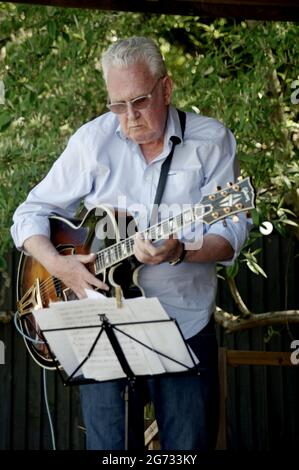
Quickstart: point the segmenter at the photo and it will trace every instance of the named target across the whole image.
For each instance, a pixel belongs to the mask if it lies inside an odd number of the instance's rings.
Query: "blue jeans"
[[[162,450],[189,450],[200,451],[213,450],[215,446],[218,427],[218,349],[213,320],[203,330],[187,341],[200,361],[200,375],[184,376],[157,376],[146,379],[137,379],[129,398],[129,450],[144,449],[144,409],[145,397],[149,397],[154,406],[159,429],[160,442]],[[101,450],[123,450],[125,446],[125,411],[124,392],[127,380],[107,382],[80,386],[82,410],[86,428],[86,449]]]

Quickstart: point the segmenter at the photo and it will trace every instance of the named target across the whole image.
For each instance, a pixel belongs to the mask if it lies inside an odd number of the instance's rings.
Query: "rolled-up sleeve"
[[[236,155],[236,141],[231,131],[223,126],[219,122],[214,137],[210,142],[206,144],[207,146],[203,162],[202,162],[205,173],[204,184],[201,190],[203,196],[215,192],[219,186],[225,188],[228,182],[235,182],[240,173],[239,170],[239,164]],[[205,233],[214,234],[221,236],[230,243],[234,251],[233,259],[220,263],[226,265],[234,264],[233,263],[239,254],[249,234],[252,224],[251,220],[247,218],[245,212],[238,214],[238,222],[234,222],[229,216],[224,220],[219,221],[205,227]]]
[[[242,213],[238,215],[238,221],[235,223],[232,219],[228,218],[223,221],[220,221],[210,226],[209,225],[208,233],[218,235],[228,241],[232,247],[234,251],[234,255],[230,260],[221,262],[221,264],[229,266],[233,264],[236,259],[239,255],[242,248],[249,234],[252,224],[251,219],[247,219],[246,215]]]

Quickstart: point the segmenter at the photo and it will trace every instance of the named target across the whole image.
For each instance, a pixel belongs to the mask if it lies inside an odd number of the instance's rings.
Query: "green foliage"
[[[174,103],[181,108],[216,117],[232,129],[237,139],[242,172],[252,176],[257,192],[257,210],[254,215],[257,225],[269,219],[282,234],[295,223],[299,213],[299,198],[296,189],[299,183],[298,152],[299,142],[298,105],[291,103],[292,83],[298,78],[299,62],[298,25],[290,23],[240,22],[222,19],[210,21],[195,17],[106,12],[17,5],[0,3],[0,77],[5,87],[5,99],[0,108],[0,257],[11,244],[9,229],[13,211],[33,186],[42,178],[64,147],[72,132],[82,124],[105,111],[106,95],[99,64],[101,51],[118,38],[136,34],[149,35],[158,41],[175,82]],[[247,260],[257,270],[253,251]]]

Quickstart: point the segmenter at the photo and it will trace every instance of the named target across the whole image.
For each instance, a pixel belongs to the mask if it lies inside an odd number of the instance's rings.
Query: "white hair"
[[[120,40],[114,44],[111,45],[103,54],[101,60],[103,75],[106,83],[109,67],[125,68],[138,63],[145,63],[148,67],[151,74],[157,78],[161,77],[167,74],[166,66],[162,55],[157,45],[151,38],[135,36],[127,39]]]

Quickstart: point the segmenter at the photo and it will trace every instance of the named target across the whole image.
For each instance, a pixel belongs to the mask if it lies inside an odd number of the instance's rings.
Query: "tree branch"
[[[249,316],[253,314],[252,313],[247,307],[243,300],[237,287],[234,278],[227,275],[226,276],[226,280],[228,284],[229,289],[233,298],[241,313],[241,318],[245,318]]]
[[[228,333],[232,333],[245,330],[252,328],[276,324],[299,323],[299,310],[293,310],[277,311],[267,312],[259,314],[251,314],[245,318],[242,318],[231,313],[227,312],[220,308],[216,306],[216,310],[214,315],[216,322],[222,326],[226,331]]]

